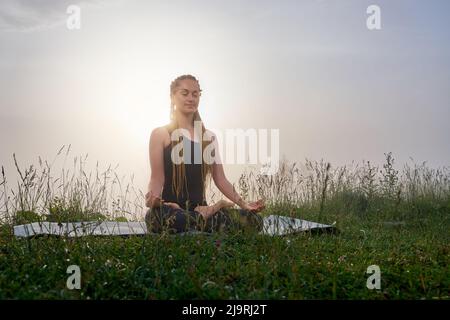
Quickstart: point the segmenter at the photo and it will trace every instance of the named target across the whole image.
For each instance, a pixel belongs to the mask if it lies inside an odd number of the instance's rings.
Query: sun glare
[[[145,108],[145,102],[142,102],[139,106],[129,107],[128,108],[120,107],[115,108],[114,117],[120,128],[133,142],[133,144],[137,144],[141,145],[147,143],[151,132],[154,128],[165,125],[169,122],[169,107],[164,107],[162,103],[155,105],[149,105]]]

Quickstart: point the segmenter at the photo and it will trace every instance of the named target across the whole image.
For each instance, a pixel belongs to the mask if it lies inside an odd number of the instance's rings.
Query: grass
[[[52,180],[48,163],[40,175],[35,167],[20,173],[17,190],[8,189],[5,174],[1,183],[0,266],[0,299],[450,299],[450,186],[448,169],[429,169],[424,165],[404,166],[401,172],[395,169],[393,156],[389,152],[384,166],[379,168],[367,162],[361,166],[333,168],[330,163],[307,161],[301,168],[284,160],[277,175],[267,176],[244,172],[238,182],[239,193],[248,199],[265,198],[268,207],[264,214],[281,214],[324,223],[336,223],[339,233],[335,235],[306,233],[294,236],[270,237],[248,232],[187,236],[163,234],[156,236],[132,237],[86,237],[73,239],[43,236],[30,239],[15,238],[12,234],[12,225],[34,221],[67,221],[100,219],[140,219],[136,213],[143,211],[143,192],[135,193],[135,203],[128,201],[130,187],[125,188],[125,196],[115,197],[113,187],[120,184],[117,177],[108,181],[108,172],[90,179],[81,167],[71,178],[63,171],[64,178]],[[81,290],[69,290],[66,285],[68,265],[79,265],[81,272]],[[369,290],[366,285],[369,276],[366,272],[370,265],[379,265],[381,272],[381,290]]]

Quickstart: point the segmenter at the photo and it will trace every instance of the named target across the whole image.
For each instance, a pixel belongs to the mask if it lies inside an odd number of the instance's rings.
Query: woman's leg
[[[238,214],[240,230],[241,229],[247,230],[251,230],[259,232],[263,230],[263,219],[261,215],[257,213],[253,213],[249,211],[243,209],[239,209],[239,216]]]
[[[263,230],[263,220],[260,214],[250,212],[246,210],[240,209],[231,209],[223,208],[208,218],[206,221],[204,220],[200,227],[200,231],[212,232],[216,232],[221,231],[226,232],[235,231],[240,229],[249,231],[253,230],[258,232]]]
[[[202,217],[201,223],[197,226],[199,231],[208,232],[225,232],[231,229],[236,225],[229,213],[226,209],[221,209],[206,219],[206,220]]]
[[[206,232],[228,232],[237,230],[260,231],[263,229],[263,220],[260,214],[254,213],[241,209],[231,209],[223,208],[205,220],[199,212],[195,211],[187,211],[180,209],[175,209],[164,204],[163,206],[148,210],[145,219],[149,232],[160,233],[165,230],[171,233],[176,233],[196,230]]]
[[[196,230],[198,229],[198,225],[202,219],[199,213],[194,211],[186,211],[182,209],[175,209],[167,205],[163,205],[163,206],[148,210],[145,219],[147,226],[149,232],[160,233],[164,231],[168,231],[170,233],[177,233],[189,231]]]

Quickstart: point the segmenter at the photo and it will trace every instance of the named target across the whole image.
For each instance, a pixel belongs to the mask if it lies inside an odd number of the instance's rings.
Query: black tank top
[[[196,158],[198,162],[201,157],[201,143],[193,141],[183,136],[183,150],[185,165],[186,184],[178,198],[172,187],[173,163],[171,157],[172,145],[170,144],[164,148],[164,171],[165,179],[162,196],[162,199],[167,202],[174,202],[179,204],[181,208],[193,211],[197,205],[207,205],[206,201],[203,197],[203,192],[204,186],[202,180],[201,163],[196,163],[195,162]],[[188,200],[187,206],[185,205]],[[190,157],[190,163],[188,160]]]

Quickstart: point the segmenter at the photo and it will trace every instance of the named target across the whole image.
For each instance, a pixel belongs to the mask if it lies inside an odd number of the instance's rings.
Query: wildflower
[[[215,286],[217,284],[214,282],[209,280],[207,281],[204,283],[203,282],[202,288],[206,287],[207,286],[211,285]]]

